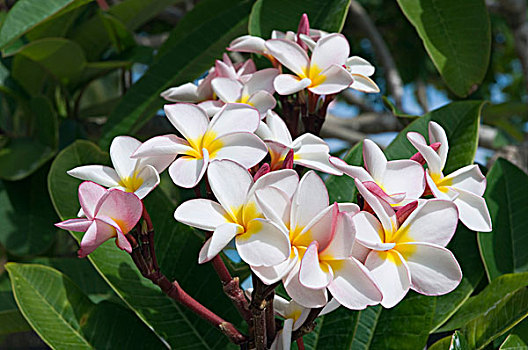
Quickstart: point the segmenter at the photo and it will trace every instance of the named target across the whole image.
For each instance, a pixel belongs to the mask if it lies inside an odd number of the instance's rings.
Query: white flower
[[[471,230],[483,232],[489,232],[492,228],[492,224],[489,212],[483,196],[486,186],[486,179],[482,174],[478,166],[474,164],[463,167],[446,176],[443,175],[442,171],[446,162],[448,151],[448,142],[446,134],[443,128],[435,122],[429,122],[429,140],[431,144],[440,142],[440,146],[437,151],[427,144],[423,136],[415,132],[408,132],[407,138],[423,157],[427,163],[428,167],[426,174],[427,185],[435,197],[452,201],[458,208],[460,220]]]
[[[116,188],[126,192],[134,192],[141,200],[159,184],[159,173],[163,172],[175,159],[175,155],[168,155],[138,159],[131,158],[131,155],[143,144],[139,141],[129,136],[117,136],[112,142],[110,149],[110,155],[114,168],[101,165],[91,165],[83,166],[72,169],[67,172],[71,176],[84,180],[92,181],[109,188]]]
[[[191,104],[181,104],[165,105],[165,112],[169,120],[184,138],[173,135],[158,136],[148,140],[136,150],[133,157],[138,158],[170,155],[174,157],[180,155],[169,167],[169,174],[176,185],[187,188],[195,187],[206,172],[209,162],[215,159],[229,159],[249,168],[259,163],[267,153],[267,149],[264,143],[253,133],[259,125],[260,117],[257,110],[244,104],[226,104],[210,121],[205,111],[199,107]]]

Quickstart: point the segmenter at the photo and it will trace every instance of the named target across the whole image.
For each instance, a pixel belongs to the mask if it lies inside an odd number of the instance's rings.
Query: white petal
[[[345,174],[349,176],[362,182],[369,181],[375,181],[372,177],[363,167],[351,165],[348,164],[344,161],[339,158],[335,157],[329,157],[329,161],[332,165]]]
[[[329,149],[326,142],[314,135],[308,134],[304,134],[295,140],[292,146],[294,149],[294,163],[310,168],[328,173],[334,175],[342,175],[342,171],[339,170],[330,163]]]
[[[201,108],[195,105],[186,103],[179,103],[177,104],[165,105],[164,110],[169,120],[173,125],[184,137],[191,145],[195,145],[202,137],[207,129],[209,123],[209,119],[205,111]]]
[[[385,235],[389,234],[396,230],[398,226],[396,214],[392,207],[386,202],[381,200],[376,196],[366,189],[366,188],[360,181],[356,179],[355,182],[356,187],[365,200],[371,207],[377,216],[381,223],[385,232]]]
[[[211,237],[206,241],[199,254],[199,263],[201,264],[211,260],[222,251],[233,238],[239,233],[243,232],[243,228],[239,225],[232,223],[224,223],[216,228]]]
[[[214,79],[213,79],[211,84],[214,91],[222,101],[226,103],[230,103],[237,102],[240,98],[242,93],[243,85],[239,81],[229,78],[219,77]]]
[[[274,87],[276,91],[279,95],[289,95],[295,93],[304,89],[311,85],[312,81],[308,78],[304,78],[302,79],[290,74],[279,74],[274,80]]]
[[[133,175],[133,173],[136,169],[137,160],[130,157],[138,148],[141,144],[141,142],[131,137],[127,136],[119,136],[114,138],[111,144],[110,149],[110,156],[115,169],[120,178],[125,178]]]
[[[440,190],[431,177],[429,173],[429,170],[427,168],[425,179],[426,177],[426,183],[434,197],[436,198],[448,200],[454,200],[458,195],[459,194],[450,187],[443,187],[443,191]]]
[[[187,102],[194,103],[199,101],[197,87],[194,83],[186,83],[177,87],[170,88],[162,92],[160,96],[166,100],[172,102]]]
[[[292,243],[297,246],[308,246],[314,241],[318,242],[320,251],[324,250],[330,243],[334,235],[338,218],[339,211],[337,203],[334,203],[318,213],[317,213],[303,229],[303,230],[292,238],[293,239]]]
[[[307,88],[313,93],[319,95],[324,95],[335,94],[344,90],[350,86],[354,81],[353,77],[346,69],[341,66],[337,65],[332,65],[320,73],[319,76],[324,76],[324,80],[318,84],[314,86]],[[312,81],[312,85],[314,84]]]
[[[215,65],[214,72],[216,76],[215,78],[218,77],[227,78],[233,80],[238,80],[238,76],[237,76],[235,68],[232,63],[227,54],[224,54],[224,61],[218,60],[215,61]],[[211,87],[215,88],[212,85],[212,78],[211,83]]]
[[[272,186],[267,187],[256,191],[255,195],[258,205],[265,217],[277,224],[284,232],[288,233],[290,211],[291,209],[291,200],[286,193]]]
[[[335,277],[328,287],[328,289],[334,298],[342,305],[353,310],[361,310],[371,305],[375,305],[381,302],[383,296],[379,288],[367,268],[354,258],[337,261],[333,264]]]
[[[221,136],[217,140],[222,146],[217,150],[215,152],[212,158],[220,160],[225,159],[234,161],[240,164],[246,168],[250,168],[257,164],[265,157],[268,152],[266,145],[255,134],[244,132],[239,132]]]
[[[283,262],[290,256],[290,243],[287,234],[269,220],[261,219],[254,219],[247,224],[246,231],[242,234],[237,236],[236,241],[237,250],[241,258],[248,264],[252,266],[273,266]]]
[[[141,169],[138,173],[136,177],[142,180],[141,185],[136,189],[134,193],[141,199],[142,199],[154,189],[158,185],[160,181],[159,174],[153,166],[147,165]]]
[[[185,156],[178,158],[169,168],[169,174],[174,183],[178,186],[186,188],[191,188],[197,185],[202,178],[207,168],[209,161],[209,156],[206,149],[202,149],[204,158],[199,159]]]
[[[335,310],[341,306],[338,301],[334,298],[327,303],[323,309],[320,314],[320,316],[327,314]]]
[[[249,132],[253,133],[257,129],[260,122],[260,114],[256,109],[245,104],[235,103],[229,103],[224,106],[219,113],[214,116],[211,122],[208,130],[213,131],[216,137],[220,137],[224,135],[239,132]]]
[[[98,165],[89,165],[85,166],[77,167],[66,172],[69,174],[69,175],[82,180],[86,180],[95,182],[106,187],[111,187],[118,186],[120,179],[118,175],[114,169],[106,166]]]
[[[372,276],[376,282],[383,295],[381,305],[386,308],[391,308],[401,301],[407,293],[411,284],[411,278],[408,266],[405,261],[397,251],[392,250],[385,252],[370,251],[365,262],[365,267],[369,269]]]
[[[368,139],[365,139],[363,145],[363,155],[365,166],[368,171],[376,183],[380,184],[383,180],[383,176],[387,167],[387,162],[386,157],[381,149],[372,141]]]
[[[295,320],[289,318],[284,321],[282,330],[277,333],[275,338],[271,346],[270,350],[291,350],[291,345],[292,327]]]
[[[253,183],[252,177],[246,169],[240,165],[230,160],[223,160],[219,161],[214,161],[209,165],[208,176],[210,186],[217,199],[225,210],[230,214],[232,219],[236,222],[242,219],[241,215],[243,206],[246,203],[248,192]]]
[[[335,33],[324,37],[318,40],[312,54],[311,61],[311,66],[315,66],[322,71],[335,64],[340,66],[346,63],[350,50],[348,42],[342,34]]]
[[[289,258],[283,262],[279,264],[272,266],[268,267],[262,266],[257,267],[255,266],[251,266],[252,271],[258,276],[260,280],[264,282],[265,284],[270,285],[277,282],[286,276],[298,262],[298,256],[297,249],[293,246]]]
[[[273,111],[268,111],[266,118],[266,122],[269,128],[269,129],[273,136],[270,140],[277,141],[284,145],[288,146],[292,144],[292,138],[290,133],[287,127],[285,122]]]
[[[287,277],[283,282],[288,295],[300,305],[304,307],[310,308],[323,307],[327,302],[328,298],[326,288],[320,289],[311,289],[304,286],[299,282],[299,271],[300,263],[298,262],[296,267],[292,269]]]
[[[300,181],[295,194],[292,200],[292,207],[290,220],[291,224],[290,228],[293,232],[296,228],[303,228],[307,226],[313,218],[314,218],[327,207],[329,202],[328,195],[325,185],[321,178],[314,171],[308,171]]]
[[[216,76],[218,76],[217,72],[214,71],[214,69],[210,69],[207,75],[199,82],[197,90],[197,94],[198,98],[197,102],[214,99],[214,93],[212,89],[211,82]]]
[[[433,121],[430,121],[428,129],[429,131],[429,140],[430,144],[437,143],[435,142],[440,142],[441,144],[437,152],[439,156],[441,161],[441,166],[443,170],[447,157],[449,147],[448,146],[448,141],[447,136],[444,129],[440,125]]]
[[[208,100],[202,102],[198,104],[198,107],[202,108],[206,113],[208,117],[211,117],[218,113],[224,105],[224,102],[220,100]]]
[[[134,158],[153,157],[157,157],[164,158],[167,156],[174,156],[178,154],[183,154],[192,151],[193,149],[187,141],[175,135],[164,135],[151,138],[145,142],[134,152],[133,156]]]
[[[457,190],[459,189],[470,192],[478,196],[482,196],[484,194],[486,187],[486,179],[481,172],[478,165],[469,165],[459,169],[443,178],[441,183],[444,183],[448,186],[452,187]]]
[[[375,216],[370,213],[365,211],[361,211],[361,212],[353,216],[352,220],[356,229],[356,234],[355,238],[363,245],[371,249],[382,250],[386,250],[390,249],[395,245],[388,246],[384,241],[383,228],[379,221],[377,220]]]
[[[330,266],[323,262],[321,265],[318,255],[318,245],[317,241],[313,241],[308,247],[302,259],[299,274],[299,282],[305,287],[313,289],[319,289],[326,288],[333,279],[333,272]]]
[[[359,74],[368,77],[374,74],[375,70],[375,67],[366,60],[358,56],[353,56],[349,58],[348,58],[346,62],[346,65],[349,71],[353,74]]]
[[[252,106],[258,110],[262,119],[270,109],[275,108],[276,104],[276,100],[269,92],[261,90],[255,93],[250,96],[247,102],[250,106]]]
[[[228,48],[229,51],[240,52],[245,52],[261,54],[265,51],[265,40],[259,37],[248,35],[244,35],[233,40],[230,44]]]
[[[138,171],[147,165],[152,166],[160,175],[175,159],[177,154],[173,154],[169,155],[162,156],[146,157],[141,157],[138,162],[136,167]]]
[[[406,261],[410,271],[412,284],[412,288],[419,293],[432,296],[441,295],[448,293],[455,289],[462,279],[462,271],[456,259],[450,251],[445,248],[433,244],[423,243],[408,243],[399,245],[395,248],[400,252]]]
[[[273,81],[278,74],[279,76],[279,70],[274,68],[268,68],[255,72],[248,81],[245,86],[245,90],[249,96],[259,91],[265,91],[271,94],[275,92],[273,85]]]
[[[333,260],[338,259],[345,259],[351,256],[356,232],[352,215],[340,212],[338,215],[332,239],[328,246],[320,252],[320,257],[323,259],[328,259]]]
[[[441,174],[443,167],[442,161],[439,155],[426,143],[425,138],[421,134],[414,132],[407,133],[407,138],[411,143],[420,153],[426,161],[428,166],[429,171],[434,174]]]
[[[378,184],[382,186],[385,191],[389,194],[405,193],[406,199],[419,199],[425,190],[425,172],[423,166],[416,162],[411,160],[395,160],[387,162],[386,167],[381,180]]]
[[[219,226],[227,222],[228,214],[220,204],[206,199],[193,199],[195,200],[190,200],[183,203],[177,208],[174,214],[174,218],[178,221],[190,226],[209,231],[214,231]]]
[[[261,177],[256,181],[254,186],[250,189],[250,195],[259,189],[268,187],[269,186],[274,187],[284,192],[291,199],[296,190],[299,180],[297,173],[291,169],[282,169],[280,170],[273,171]]]
[[[470,192],[459,189],[456,189],[459,195],[454,201],[454,203],[458,209],[460,221],[471,230],[482,232],[490,232],[492,229],[492,224],[489,212],[484,198],[476,195]]]
[[[283,39],[272,39],[266,41],[265,46],[274,57],[283,65],[299,76],[303,76],[310,63],[310,60],[305,52],[297,43]]]
[[[436,244],[442,246],[446,246],[451,239],[456,229],[458,221],[458,215],[456,207],[452,202],[439,199],[431,199],[419,205],[409,216],[403,223],[391,239],[395,242],[424,242]]]
[[[362,92],[369,93],[379,93],[380,91],[379,87],[377,85],[374,81],[367,77],[362,75],[356,74],[352,74],[354,80],[352,84],[350,86],[351,88]]]

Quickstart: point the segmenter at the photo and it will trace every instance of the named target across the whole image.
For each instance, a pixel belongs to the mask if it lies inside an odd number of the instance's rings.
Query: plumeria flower
[[[220,77],[213,79],[212,84],[213,90],[223,103],[241,103],[249,105],[257,109],[263,119],[267,111],[275,107],[276,101],[273,95],[275,91],[273,87],[273,81],[280,72],[276,69],[270,68],[255,72],[247,82],[243,83],[236,79]]]
[[[424,295],[440,295],[448,293],[456,288],[461,281],[462,273],[459,265],[452,253],[445,248],[455,232],[457,226],[458,216],[456,206],[450,201],[435,199],[419,201],[418,205],[412,203],[395,213],[391,206],[371,193],[360,181],[355,179],[356,187],[373,210],[378,218],[367,212],[363,211],[352,217],[356,230],[356,240],[363,245],[371,250],[365,259],[365,264],[378,284],[383,294],[382,305],[387,308],[393,307],[405,296],[410,288]],[[406,208],[417,207],[410,213]]]
[[[301,180],[291,201],[277,188],[263,188],[256,192],[257,201],[265,216],[277,224],[289,237],[291,244],[290,257],[283,263],[269,267],[250,267],[264,283],[271,284],[282,279],[287,293],[299,304],[308,308],[323,307],[328,301],[327,289],[340,304],[351,309],[362,309],[369,305],[377,304],[381,299],[381,294],[376,284],[371,277],[369,272],[361,263],[351,256],[355,233],[351,217],[360,210],[354,203],[346,203],[329,205],[327,191],[323,181],[315,172],[309,171]]]
[[[200,252],[199,263],[207,262],[216,256],[231,240],[235,239],[236,248],[242,260],[251,265],[258,266],[271,266],[282,262],[290,255],[290,247],[288,237],[278,226],[271,221],[265,219],[257,205],[254,194],[256,190],[263,187],[278,188],[293,193],[299,178],[294,170],[284,170],[269,173],[261,177],[255,182],[247,170],[236,163],[228,160],[213,161],[209,166],[208,175],[209,183],[213,192],[219,203],[204,199],[196,199],[185,202],[177,208],[174,215],[176,220],[188,225],[208,231],[214,231],[212,235],[206,242]]]
[[[291,347],[292,338],[291,340],[292,333],[302,326],[309,314],[311,309],[303,307],[293,300],[289,301],[275,294],[273,304],[275,313],[284,318],[284,321],[282,330],[278,332],[271,346],[271,350],[289,350]],[[323,308],[320,313],[319,316],[325,315],[337,309],[340,305],[335,298],[329,301]]]
[[[283,165],[284,160],[289,151],[293,150],[294,154],[293,163],[334,175],[342,175],[342,172],[332,165],[329,161],[329,147],[324,140],[310,133],[306,133],[293,140],[289,131],[285,123],[275,112],[269,111],[266,117],[266,123],[261,122],[257,134],[265,142],[268,147],[271,158],[271,170],[280,169]]]
[[[256,70],[255,64],[252,60],[248,60],[245,62],[234,66],[227,53],[223,55],[223,61],[217,60],[214,67],[209,70],[206,76],[198,81],[197,84],[192,83],[188,83],[175,87],[169,88],[161,93],[161,97],[171,102],[184,102],[197,103],[207,101],[216,100],[211,84],[212,80],[217,77],[226,77],[243,81],[247,80]]]
[[[140,159],[134,159],[130,156],[143,144],[139,141],[129,136],[117,136],[112,142],[110,149],[110,155],[114,168],[101,165],[90,165],[77,167],[67,172],[71,176],[84,180],[92,181],[106,187],[119,189],[126,192],[133,192],[141,199],[153,190],[160,182],[159,173],[163,172],[175,159],[175,155],[170,155],[155,157],[147,157]]]
[[[446,176],[442,172],[446,162],[448,151],[448,142],[446,134],[443,128],[435,122],[429,122],[429,140],[432,144],[441,143],[437,151],[428,145],[424,138],[421,134],[414,132],[408,132],[407,138],[423,157],[427,163],[426,178],[427,184],[432,193],[435,197],[452,201],[458,208],[460,220],[471,230],[483,232],[489,232],[492,228],[492,224],[489,212],[484,198],[482,197],[486,187],[486,179],[482,174],[479,168],[476,164],[465,166]]]
[[[136,195],[115,189],[108,190],[92,182],[87,181],[80,184],[78,191],[79,200],[86,218],[71,219],[55,224],[57,226],[63,229],[79,232],[86,232],[82,239],[78,253],[79,257],[85,257],[106,241],[112,238],[116,238],[116,245],[121,249],[131,253],[132,249],[130,244],[125,236],[129,231],[133,229],[141,217],[143,209],[143,205],[140,199]]]
[[[133,154],[134,158],[181,155],[169,166],[169,173],[174,183],[179,186],[189,188],[196,186],[206,172],[209,162],[215,159],[229,159],[249,168],[259,163],[267,154],[267,149],[264,143],[253,133],[259,125],[260,117],[257,110],[244,104],[226,104],[210,121],[205,111],[196,105],[180,103],[182,104],[165,105],[164,110],[169,120],[184,138],[169,134],[152,138],[143,143]]]
[[[365,168],[348,164],[344,161],[335,157],[330,157],[330,163],[350,177],[360,180],[369,190],[387,202],[392,205],[404,205],[419,198],[423,193],[425,189],[424,171],[422,166],[418,163],[412,160],[399,160],[387,161],[383,151],[371,140],[365,139],[363,143],[363,156]]]
[[[292,71],[295,75],[287,74],[282,74],[277,77],[274,82],[275,90],[281,95],[288,95],[302,90],[306,88],[313,93],[317,95],[324,95],[335,94],[349,87],[354,81],[353,76],[343,67],[349,54],[349,44],[343,35],[335,33],[326,36],[318,40],[310,59],[305,51],[298,43],[283,39],[271,39],[266,41],[265,45],[271,55],[283,65]]]

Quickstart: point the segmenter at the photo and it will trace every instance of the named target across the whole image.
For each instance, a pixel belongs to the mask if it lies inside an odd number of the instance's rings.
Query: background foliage
[[[528,229],[528,187],[526,138],[528,66],[519,37],[520,27],[527,22],[526,1],[342,0],[319,1],[237,0],[126,0],[109,2],[84,0],[0,0],[0,198],[0,344],[14,346],[20,342],[42,342],[27,335],[35,333],[52,348],[123,348],[139,342],[149,348],[222,348],[228,345],[221,334],[169,299],[139,274],[129,256],[108,242],[83,261],[74,257],[81,235],[57,231],[52,223],[75,216],[78,209],[76,189],[80,181],[66,175],[65,171],[81,164],[108,163],[107,149],[113,137],[127,133],[143,140],[168,130],[167,122],[158,112],[164,103],[158,93],[169,87],[191,81],[203,75],[235,37],[248,33],[269,38],[272,29],[295,30],[301,14],[307,12],[313,28],[344,32],[354,53],[366,58],[378,68],[374,78],[387,98],[344,92],[328,116],[322,135],[342,140],[331,144],[337,155],[345,153],[348,163],[362,164],[361,139],[368,135],[383,144],[390,139],[386,132],[400,132],[384,150],[389,159],[407,158],[415,152],[404,136],[410,130],[425,133],[429,119],[444,126],[451,144],[446,173],[478,160],[489,181],[485,196],[495,228],[491,233],[475,233],[460,225],[450,247],[459,261],[465,277],[455,292],[437,298],[410,293],[396,308],[386,310],[378,306],[355,312],[343,308],[319,319],[316,330],[304,338],[308,349],[514,349],[528,349]],[[165,178],[146,202],[157,231],[158,260],[165,275],[176,280],[196,298],[234,324],[241,323],[209,265],[194,264],[203,239],[199,233],[172,220],[173,209],[189,195]],[[333,201],[354,200],[355,190],[351,178],[330,176],[326,183]],[[243,279],[249,275],[248,269],[231,262],[231,271]],[[348,118],[337,118],[341,109]]]

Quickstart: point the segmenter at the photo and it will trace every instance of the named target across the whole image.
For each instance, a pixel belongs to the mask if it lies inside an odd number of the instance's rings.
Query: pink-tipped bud
[[[271,171],[270,165],[268,163],[264,163],[258,170],[255,174],[253,180],[256,181],[261,177]]]
[[[410,160],[413,160],[423,165],[427,162],[425,160],[419,151],[410,158]],[[430,145],[430,147],[436,152],[439,148],[441,145],[441,143],[440,142],[436,142]]]
[[[282,169],[293,169],[294,156],[294,152],[293,149],[290,149],[285,157],[282,165]]]
[[[414,201],[402,207],[397,211],[396,212],[397,222],[400,227],[403,223],[408,217],[416,208],[418,204],[418,201]]]
[[[304,43],[300,37],[301,34],[309,35],[310,28],[309,23],[308,17],[306,13],[304,13],[301,18],[298,26],[296,38],[297,43],[305,50],[309,50],[306,44]]]

